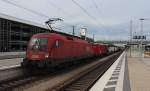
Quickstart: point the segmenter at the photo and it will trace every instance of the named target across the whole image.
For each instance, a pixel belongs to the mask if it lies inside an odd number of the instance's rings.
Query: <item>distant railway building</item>
[[[27,43],[32,35],[38,33],[45,32],[49,31],[48,30],[44,25],[35,23],[28,21],[20,19],[10,16],[4,14],[0,14],[0,52],[15,51],[22,51],[26,50],[27,44]]]

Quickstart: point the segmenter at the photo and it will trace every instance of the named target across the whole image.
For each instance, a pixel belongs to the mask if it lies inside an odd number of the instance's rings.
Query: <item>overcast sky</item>
[[[42,24],[49,18],[61,18],[65,21],[58,23],[54,26],[62,29],[57,31],[61,31],[71,33],[72,31],[72,25],[75,25],[76,33],[78,36],[80,27],[84,27],[83,26],[88,28],[88,35],[91,36],[93,35],[91,34],[95,34],[97,40],[121,40],[119,39],[128,40],[129,38],[129,26],[130,20],[133,20],[133,33],[136,34],[140,34],[140,23],[139,18],[144,18],[148,19],[144,21],[144,34],[148,36],[150,36],[150,1],[148,0],[73,0],[76,1],[70,0],[0,0],[0,13],[2,13],[19,18],[30,21]],[[80,5],[81,7],[77,6]]]

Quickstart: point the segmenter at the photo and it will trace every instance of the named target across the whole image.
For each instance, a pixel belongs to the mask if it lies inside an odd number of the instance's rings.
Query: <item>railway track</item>
[[[107,61],[100,63],[102,64],[99,64],[92,68],[87,70],[87,72],[82,73],[76,77],[58,85],[53,88],[48,90],[49,91],[88,91],[93,85],[107,70],[115,61],[115,60],[119,57],[117,56],[121,54],[118,54],[112,57],[108,60],[105,60]]]
[[[3,70],[4,72],[5,73],[10,72],[7,74],[0,77],[4,79],[0,79],[0,91],[12,91],[18,88],[19,87],[24,86],[24,85],[32,83],[38,80],[40,80],[50,76],[53,74],[55,74],[55,72],[51,73],[50,72],[49,70],[43,71],[45,70],[41,70],[39,73],[36,69],[36,72],[32,72],[28,70],[22,69],[20,66],[19,68],[15,68],[7,70]],[[10,74],[9,76],[7,75]],[[7,77],[4,77],[5,76]]]
[[[18,84],[18,86],[22,84],[20,83],[24,83],[26,81],[24,79],[30,76],[29,75],[28,73],[24,71],[25,70],[20,67],[16,67],[18,68],[15,68],[3,70],[0,71],[0,91],[12,90],[10,89],[13,88],[17,86]]]
[[[12,79],[15,78],[20,77],[26,74],[24,73],[22,68],[20,67],[16,67],[14,68],[6,69],[8,68],[1,70],[0,71],[0,83],[6,80]]]
[[[19,88],[19,90],[16,91],[20,91],[20,86],[21,87],[25,87],[23,86],[27,84],[30,85],[32,83],[37,82],[35,81],[46,79],[52,77],[51,79],[55,77],[55,76],[59,76],[59,72],[60,74],[64,72],[69,73],[69,71],[65,71],[65,70],[69,70],[72,71],[70,70],[75,69],[77,68],[73,68],[62,70],[55,72],[44,72],[41,74],[29,74],[29,72],[25,72],[23,69],[19,68],[13,70],[17,72],[13,72],[13,71],[9,73],[10,79],[9,77],[3,77],[6,75],[0,75],[3,78],[5,78],[6,79],[2,79],[0,77],[0,91],[8,91],[15,90]],[[61,84],[55,83],[55,85],[49,89],[47,89],[47,91],[56,90],[63,91],[67,90],[67,88],[71,90],[72,91],[71,89],[76,87],[80,85],[80,88],[84,88],[88,87],[88,89],[91,85],[93,83],[109,68],[108,65],[110,66],[115,60],[118,57],[119,53],[117,55],[113,56],[110,57],[109,60],[111,59],[115,59],[113,61],[107,62],[107,60],[106,60],[102,62],[100,62],[100,64],[96,66],[91,69],[91,68],[89,69],[85,72],[81,72],[82,76],[80,75],[76,76],[76,79],[75,77],[73,81],[71,77],[71,80],[66,82],[67,81],[62,81],[64,82],[63,85]],[[78,87],[77,89],[72,90],[74,91],[77,91]],[[92,79],[90,81],[86,80],[88,79]],[[93,72],[95,73],[91,73],[92,70],[94,70]],[[97,76],[98,74],[102,74],[98,76]],[[4,73],[7,73],[5,70]],[[57,85],[61,85],[62,86],[59,86]],[[11,74],[13,74],[12,77]],[[13,76],[15,74],[17,75]],[[88,84],[89,82],[90,84],[90,85]],[[92,74],[90,75],[87,74]],[[84,91],[86,90],[81,90]],[[8,78],[7,80],[6,78]],[[47,88],[49,88],[48,86]],[[25,88],[21,88],[23,89]],[[104,65],[106,66],[103,66]],[[101,66],[103,67],[100,67]],[[106,70],[103,70],[104,69]],[[79,79],[81,80],[78,80]],[[75,84],[76,83],[78,84]],[[56,87],[57,86],[57,89]]]

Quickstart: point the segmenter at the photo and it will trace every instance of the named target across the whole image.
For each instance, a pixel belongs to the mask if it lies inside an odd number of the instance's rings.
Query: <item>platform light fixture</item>
[[[144,20],[148,20],[145,18],[141,18],[139,19],[141,23],[141,28],[140,33],[142,37],[143,35],[143,24]],[[142,51],[143,45],[143,39],[141,37],[140,41],[141,39],[141,46],[139,47],[141,52],[141,56],[142,56],[143,50]]]

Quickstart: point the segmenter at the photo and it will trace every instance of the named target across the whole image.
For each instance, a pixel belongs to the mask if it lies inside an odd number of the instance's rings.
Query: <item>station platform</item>
[[[129,72],[130,83],[131,91],[150,91],[150,57],[147,55],[142,54],[142,56],[140,52],[136,51],[132,51],[131,55],[130,56],[128,52],[128,59],[127,57],[128,62],[128,66]]]
[[[22,62],[23,58],[24,56],[25,58],[25,52],[0,52],[0,70],[12,68],[17,67],[19,67],[21,62]]]
[[[25,56],[25,52],[0,52],[0,60],[5,59],[18,58],[23,58]]]
[[[93,86],[90,90],[91,91],[150,91],[150,57],[148,57],[138,51],[138,49],[134,49],[130,50],[132,51],[128,50],[123,53],[122,54],[104,74]]]
[[[0,70],[8,69],[12,68],[19,67],[21,63],[23,60],[23,58],[14,58],[10,59],[6,59],[0,60]]]

